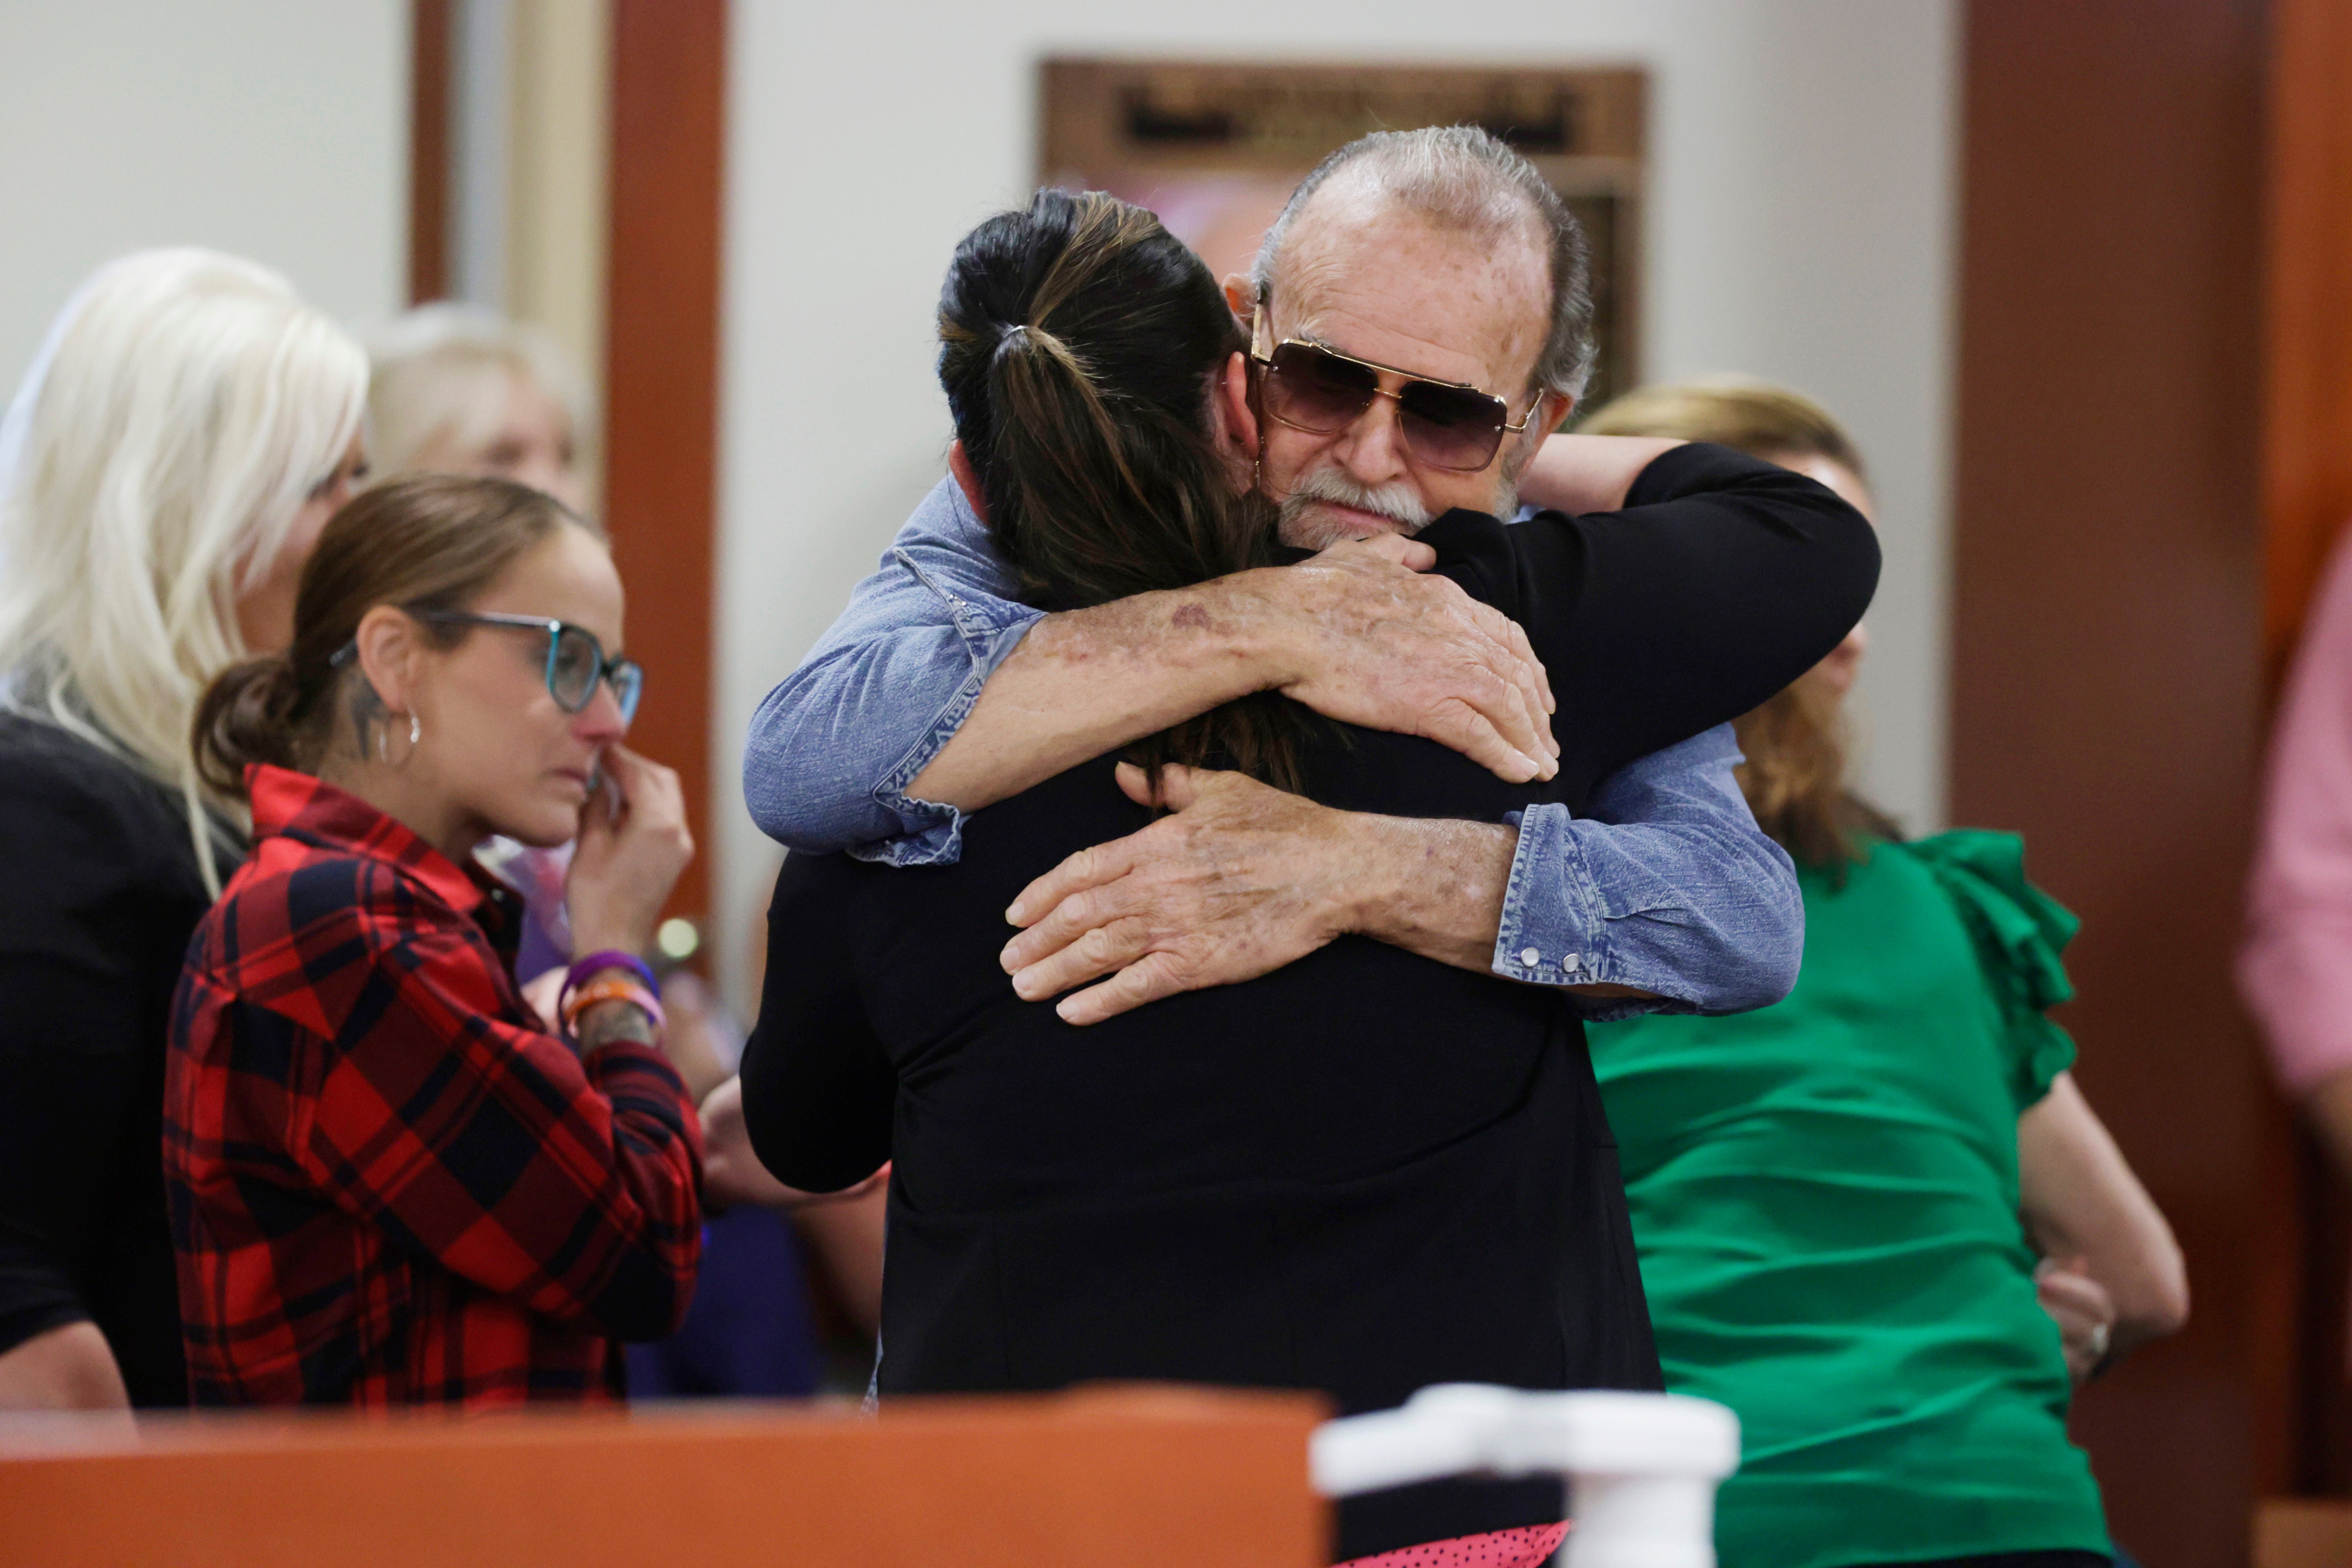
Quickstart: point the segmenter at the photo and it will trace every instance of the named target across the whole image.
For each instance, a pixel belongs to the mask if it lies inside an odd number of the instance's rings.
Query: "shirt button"
[[[1528,947],[1522,950],[1518,956],[1523,966],[1534,967],[1540,962],[1540,954],[1538,950],[1533,947]]]
[[[1570,952],[1563,958],[1561,966],[1565,972],[1577,972],[1580,966],[1580,956]]]

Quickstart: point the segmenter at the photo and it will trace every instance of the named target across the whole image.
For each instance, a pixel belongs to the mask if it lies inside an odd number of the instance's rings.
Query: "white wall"
[[[842,606],[846,592],[940,471],[949,422],[932,375],[931,310],[952,245],[974,221],[1021,196],[1034,175],[1037,60],[1053,54],[1645,65],[1653,74],[1645,370],[1654,380],[1727,368],[1784,380],[1816,395],[1849,422],[1874,468],[1887,558],[1864,691],[1875,723],[1869,787],[1914,826],[1937,826],[1943,805],[1948,344],[1956,17],[1950,0],[1560,0],[1546,5],[1432,6],[1420,0],[1363,0],[1345,8],[1284,0],[1192,0],[1186,5],[1109,8],[1091,0],[837,6],[737,0],[732,39],[717,773],[731,796],[743,721]],[[775,863],[738,806],[721,814],[719,908],[742,948]]]
[[[193,5],[183,0],[0,0],[0,398],[11,395],[58,307],[94,266],[130,248],[197,243],[247,256],[285,272],[310,301],[341,320],[386,314],[404,303],[408,8],[401,0],[250,0]]]

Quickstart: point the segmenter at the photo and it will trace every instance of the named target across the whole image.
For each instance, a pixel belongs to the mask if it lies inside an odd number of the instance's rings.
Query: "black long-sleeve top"
[[[1660,1386],[1614,1152],[1574,1011],[1564,997],[1349,936],[1255,981],[1182,994],[1080,1030],[1015,995],[996,955],[1010,934],[1002,913],[1023,886],[1076,850],[1136,831],[1150,819],[1117,789],[1105,756],[971,816],[958,865],[894,868],[835,855],[789,858],[772,907],[763,1007],[742,1062],[747,1120],[760,1158],[786,1183],[822,1192],[852,1184],[893,1158],[880,1386],[892,1393],[1049,1388],[1097,1377],[1319,1388],[1348,1412],[1391,1406],[1429,1383],[1476,1380],[1532,1388]],[[1515,526],[1456,510],[1423,531],[1446,574],[1523,624],[1554,685],[1561,772],[1549,783],[1513,786],[1433,742],[1334,725],[1307,748],[1308,794],[1346,810],[1487,820],[1545,800],[1580,804],[1617,767],[1749,710],[1823,657],[1860,616],[1874,587],[1879,554],[1865,521],[1820,485],[1718,447],[1669,450],[1641,474],[1622,511],[1575,518],[1549,512]],[[1341,1557],[1559,1518],[1556,1485],[1446,1482],[1351,1500],[1339,1509]]]
[[[135,1405],[165,1406],[188,1404],[173,1260],[162,1173],[162,1096],[170,1005],[192,931],[209,903],[179,800],[124,762],[56,724],[0,712],[0,868],[8,891],[0,900],[0,1353],[53,1327],[90,1321],[103,1332]]]

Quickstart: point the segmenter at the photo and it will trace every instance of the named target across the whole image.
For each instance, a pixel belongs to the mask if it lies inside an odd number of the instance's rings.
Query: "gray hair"
[[[1321,186],[1342,170],[1359,171],[1378,193],[1448,227],[1459,228],[1486,242],[1517,235],[1547,243],[1551,293],[1548,335],[1533,371],[1536,383],[1571,400],[1580,396],[1591,374],[1595,358],[1588,244],[1580,224],[1542,174],[1502,141],[1475,125],[1370,132],[1331,153],[1303,180],[1265,237],[1252,269],[1252,282],[1258,302],[1270,304],[1279,255],[1295,218]]]

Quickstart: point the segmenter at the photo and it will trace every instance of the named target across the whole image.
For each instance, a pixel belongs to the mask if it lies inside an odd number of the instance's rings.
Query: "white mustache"
[[[1390,519],[1409,533],[1420,531],[1433,521],[1427,508],[1413,487],[1401,481],[1377,487],[1367,487],[1355,482],[1335,468],[1322,468],[1299,478],[1281,504],[1284,516],[1292,517],[1308,502],[1319,500],[1342,505]]]

